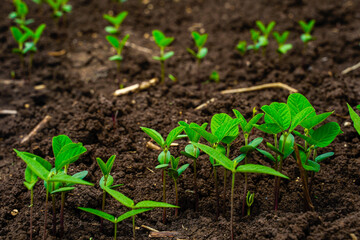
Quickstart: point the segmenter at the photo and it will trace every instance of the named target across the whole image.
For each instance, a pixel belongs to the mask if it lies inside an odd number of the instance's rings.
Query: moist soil
[[[257,0],[230,1],[206,0],[142,1],[130,0],[121,6],[106,0],[72,0],[73,12],[57,24],[51,17],[51,11],[47,6],[40,7],[29,1],[29,17],[35,20],[33,27],[41,23],[47,23],[43,38],[39,42],[30,79],[26,67],[21,69],[19,57],[10,51],[16,46],[9,29],[12,24],[7,16],[13,9],[12,0],[2,2],[0,26],[0,109],[18,110],[17,115],[0,115],[0,239],[28,239],[30,194],[23,184],[25,165],[13,152],[13,148],[38,154],[53,163],[51,142],[53,135],[66,134],[74,141],[83,143],[88,150],[69,170],[70,174],[88,169],[87,181],[98,183],[101,173],[95,159],[99,157],[106,159],[114,153],[117,157],[112,173],[116,183],[125,184],[119,190],[136,201],[147,200],[162,201],[161,172],[155,169],[159,152],[145,147],[150,138],[140,130],[140,126],[153,128],[165,135],[181,121],[201,123],[209,122],[214,114],[222,112],[232,115],[232,109],[239,109],[248,119],[252,114],[252,109],[276,101],[286,101],[289,91],[282,89],[269,89],[238,94],[220,95],[221,90],[245,87],[273,82],[280,82],[290,85],[308,98],[318,112],[336,111],[328,120],[339,122],[344,132],[328,147],[321,152],[332,151],[336,154],[321,164],[321,171],[316,174],[312,196],[316,211],[305,211],[299,172],[294,159],[290,158],[285,162],[284,173],[292,179],[281,181],[281,196],[278,212],[273,212],[273,177],[250,174],[249,189],[256,194],[251,216],[241,217],[241,198],[244,179],[239,173],[236,181],[235,198],[235,239],[356,239],[360,237],[360,161],[359,138],[348,116],[346,102],[353,106],[360,103],[359,69],[342,76],[341,70],[360,62],[360,0],[273,0],[269,1]],[[191,166],[179,180],[179,216],[175,219],[173,210],[168,210],[167,224],[161,222],[162,209],[138,215],[136,222],[138,239],[148,239],[149,231],[139,226],[145,225],[161,231],[175,231],[179,234],[172,239],[230,239],[230,202],[221,202],[221,215],[216,221],[216,204],[211,164],[203,153],[198,162],[199,210],[194,212],[193,174]],[[102,232],[97,217],[78,210],[79,206],[97,208],[101,207],[102,191],[97,184],[93,187],[80,186],[67,195],[65,215],[65,233],[63,238],[50,235],[51,209],[49,209],[48,239],[111,239],[114,226],[107,221]],[[275,19],[277,31],[291,30],[289,41],[295,46],[287,55],[280,58],[276,52],[276,44],[272,39],[265,54],[251,52],[242,57],[233,49],[239,40],[250,40],[249,30],[255,27],[256,19],[267,23]],[[178,82],[174,83],[167,79],[165,83],[125,96],[113,97],[113,93],[122,83],[125,87],[160,76],[160,64],[150,58],[159,51],[150,37],[152,29],[159,29],[176,39],[169,49],[175,51],[175,56],[168,61],[166,71],[177,77]],[[129,33],[131,43],[147,49],[126,47],[120,75],[116,73],[116,66],[107,59],[114,53],[105,39],[104,28],[107,24],[102,15],[111,11],[116,13],[126,10],[130,13],[122,25],[123,34]],[[208,43],[209,54],[198,68],[185,48],[194,46],[190,34],[192,30],[205,31],[209,34]],[[35,187],[34,224],[34,239],[42,239],[42,232],[45,195],[41,181]],[[317,39],[305,48],[299,38],[301,30],[296,21],[317,19],[313,34]],[[131,239],[131,220],[127,219],[118,226],[118,239]],[[24,144],[19,143],[47,114],[52,119]],[[108,196],[106,211],[115,215],[123,214],[126,209]],[[244,139],[239,138],[231,148],[231,157],[237,157]],[[171,153],[177,157],[187,143],[185,139],[176,142],[180,145],[172,147]],[[218,70],[221,83],[206,83],[212,70]],[[169,203],[174,203],[173,183],[168,178],[167,194]],[[249,161],[270,166],[268,161],[256,153]],[[212,102],[200,110],[194,108],[213,98]],[[223,193],[222,184],[223,172],[219,169],[220,193]],[[9,81],[11,71],[15,71],[15,79]],[[255,130],[254,136],[268,137]],[[181,156],[182,163],[192,161]],[[19,211],[15,216],[10,213],[15,209]],[[230,185],[226,191],[230,198]]]

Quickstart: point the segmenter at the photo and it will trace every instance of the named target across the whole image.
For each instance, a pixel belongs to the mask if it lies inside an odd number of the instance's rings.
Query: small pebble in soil
[[[345,123],[344,121],[344,126],[347,127],[347,126],[351,126],[351,123],[347,121]]]
[[[13,216],[16,216],[17,215],[19,211],[17,209],[13,209],[11,212],[12,217]]]

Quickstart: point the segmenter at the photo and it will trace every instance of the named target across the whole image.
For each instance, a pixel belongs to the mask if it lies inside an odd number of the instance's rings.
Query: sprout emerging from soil
[[[212,71],[209,78],[211,80],[209,81],[214,81],[215,83],[219,83],[220,81],[220,76],[218,72],[216,71]]]
[[[256,24],[260,31],[261,31],[262,35],[259,37],[258,42],[259,46],[263,48],[263,53],[265,53],[267,45],[268,45],[268,38],[271,32],[275,26],[276,23],[273,21],[270,22],[267,26],[260,21],[256,21]]]
[[[254,44],[251,44],[247,46],[247,50],[254,50],[256,52],[260,49],[261,45],[261,43],[259,41],[260,36],[260,32],[253,29],[250,29],[251,38],[253,43]]]
[[[163,151],[158,155],[158,160],[160,164],[156,166],[156,169],[162,169],[163,194],[163,202],[166,202],[166,179],[167,169],[171,160],[171,155],[169,149],[171,145],[171,143],[175,141],[178,137],[180,133],[184,130],[184,126],[179,126],[171,130],[166,139],[166,140],[155,130],[149,128],[143,127],[140,128],[149,136],[160,146]],[[164,207],[163,216],[163,222],[165,225],[166,221],[166,210]]]
[[[116,16],[112,16],[107,14],[104,14],[104,19],[108,21],[108,22],[112,24],[112,26],[109,26],[105,27],[105,31],[110,34],[115,35],[120,33],[120,27],[122,23],[125,19],[127,17],[128,13],[127,11],[123,11]]]
[[[113,216],[102,211],[90,208],[86,208],[78,207],[82,210],[91,213],[109,221],[114,223],[114,240],[116,240],[117,227],[117,223],[122,221],[127,218],[132,217],[133,231],[133,238],[136,239],[135,226],[135,216],[141,213],[152,210],[155,208],[179,208],[173,205],[162,202],[148,201],[142,201],[136,204],[135,204],[133,200],[127,197],[123,194],[110,188],[105,186],[104,190],[123,205],[131,209],[131,210],[121,215],[117,218]]]
[[[107,41],[113,46],[116,51],[117,54],[109,58],[110,61],[115,61],[117,65],[117,74],[121,73],[120,72],[120,68],[122,60],[123,60],[122,51],[130,35],[128,33],[121,41],[116,37],[110,35],[106,36]]]
[[[288,51],[292,49],[292,44],[286,43],[285,43],[288,37],[289,33],[289,31],[286,31],[281,34],[277,32],[274,32],[273,35],[276,40],[278,44],[277,52],[281,55],[285,55]]]
[[[26,3],[21,0],[14,0],[13,3],[15,6],[16,11],[10,13],[9,18],[13,20],[14,20],[14,22],[20,26],[28,25],[34,22],[34,20],[32,19],[26,19],[26,15],[28,14],[28,8]]]
[[[18,46],[17,48],[12,49],[12,52],[20,55],[21,67],[22,69],[24,65],[24,56],[33,48],[33,44],[26,42],[31,36],[30,33],[26,32],[22,32],[18,27],[13,26],[9,28],[11,32],[15,41],[17,42]]]
[[[201,34],[195,31],[194,30],[191,34],[197,48],[197,52],[189,48],[187,48],[187,50],[191,55],[195,57],[197,62],[197,66],[199,67],[201,60],[207,55],[208,51],[209,50],[205,47],[204,46],[207,40],[208,36],[208,34]]]
[[[303,43],[307,46],[308,42],[315,40],[315,39],[311,34],[311,32],[315,24],[315,19],[311,20],[307,23],[303,21],[299,21],[299,24],[303,31],[304,32],[300,37]]]
[[[245,41],[239,41],[237,45],[236,46],[236,50],[243,56],[244,56],[247,50],[247,42]]]
[[[174,52],[173,51],[165,52],[165,47],[169,46],[174,40],[174,38],[172,37],[166,37],[161,31],[157,30],[153,30],[152,33],[154,39],[156,44],[157,44],[160,49],[160,56],[153,56],[153,59],[159,61],[160,61],[161,67],[161,83],[163,83],[165,78],[165,61],[170,58],[174,55]]]
[[[65,13],[70,13],[72,10],[72,6],[68,4],[69,0],[46,0],[46,1],[51,8],[52,8],[53,12],[53,17],[56,19],[58,19],[64,16]]]
[[[283,178],[290,179],[288,177],[273,169],[265,166],[253,164],[247,164],[236,167],[242,159],[237,159],[231,160],[223,154],[217,150],[211,147],[201,144],[197,143],[193,143],[194,146],[196,146],[202,150],[207,154],[216,160],[218,164],[219,164],[228,170],[232,172],[231,198],[231,221],[230,219],[231,227],[231,239],[234,239],[233,223],[234,207],[234,194],[235,180],[235,176],[237,172],[250,173],[259,173],[272,175]]]
[[[246,203],[248,208],[247,211],[247,215],[250,216],[251,211],[251,207],[254,201],[254,199],[255,193],[251,193],[249,190],[246,196]]]

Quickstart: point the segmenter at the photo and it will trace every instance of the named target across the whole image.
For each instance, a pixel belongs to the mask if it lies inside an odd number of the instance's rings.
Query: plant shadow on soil
[[[251,217],[240,218],[240,199],[242,187],[236,189],[235,239],[351,239],[350,234],[360,237],[360,167],[359,138],[352,126],[343,126],[349,120],[345,102],[353,106],[360,103],[358,79],[360,75],[358,70],[345,75],[340,74],[341,70],[359,62],[360,37],[356,30],[360,24],[360,1],[316,0],[252,1],[184,0],[174,1],[152,0],[147,4],[130,0],[120,7],[106,0],[74,0],[72,13],[59,29],[51,18],[49,9],[40,10],[33,2],[27,1],[30,8],[29,17],[35,19],[35,25],[45,22],[47,27],[39,44],[39,52],[35,57],[31,80],[18,80],[24,75],[19,67],[19,59],[10,52],[15,44],[8,29],[12,22],[5,17],[0,20],[0,39],[2,43],[0,63],[0,79],[9,79],[11,70],[15,71],[18,79],[9,84],[0,83],[0,109],[17,109],[18,114],[13,116],[0,116],[0,239],[28,239],[30,193],[23,186],[24,163],[12,152],[13,148],[34,153],[41,156],[51,156],[51,137],[66,133],[72,140],[82,142],[88,150],[69,172],[88,170],[87,181],[97,183],[102,175],[94,158],[99,157],[106,159],[113,154],[118,155],[113,170],[114,181],[125,184],[119,190],[136,201],[147,199],[161,201],[161,172],[154,170],[158,152],[145,148],[149,138],[140,130],[140,126],[152,127],[165,135],[182,120],[199,123],[209,122],[212,115],[222,112],[232,115],[232,109],[236,108],[250,117],[253,108],[276,101],[285,101],[289,93],[281,89],[272,89],[233,95],[219,95],[220,90],[250,86],[271,82],[284,82],[306,96],[319,112],[336,110],[329,120],[339,122],[344,132],[325,150],[336,152],[333,157],[323,162],[321,170],[316,177],[313,200],[316,212],[304,212],[299,173],[293,158],[285,162],[284,171],[292,181],[282,181],[279,212],[272,212],[273,198],[273,177],[259,175],[250,175],[249,189],[256,193]],[[176,39],[170,49],[175,51],[175,56],[168,62],[167,71],[179,79],[178,83],[167,82],[144,91],[116,98],[111,96],[119,84],[115,79],[116,67],[106,59],[112,55],[105,37],[103,14],[111,11],[128,10],[129,14],[123,24],[123,31],[131,35],[129,41],[157,52],[156,46],[148,37],[153,29],[159,29]],[[192,173],[191,166],[179,180],[180,216],[175,220],[173,210],[168,210],[168,224],[161,224],[161,209],[142,214],[137,219],[137,226],[144,224],[159,230],[178,231],[182,239],[230,239],[230,202],[222,203],[226,211],[215,221],[215,202],[211,166],[206,156],[202,155],[199,161],[199,175],[200,201],[199,212],[193,211]],[[113,233],[113,225],[106,222],[104,232],[99,232],[99,219],[75,208],[79,206],[97,208],[101,207],[101,190],[98,185],[93,188],[81,186],[68,195],[65,217],[65,239],[109,239]],[[275,51],[275,44],[272,40],[265,57],[251,52],[244,57],[237,56],[234,48],[238,40],[250,40],[249,29],[254,28],[256,19],[266,23],[276,19],[276,31],[291,31],[289,41],[294,44],[294,49],[280,61]],[[150,54],[128,47],[124,49],[124,60],[121,71],[121,82],[126,86],[157,77],[160,71],[160,65],[151,59]],[[194,61],[185,49],[193,45],[189,31],[202,29],[209,34],[208,44],[209,54],[197,71]],[[42,238],[44,191],[40,181],[35,187],[34,239]],[[313,35],[317,38],[305,52],[299,39],[300,31],[297,20],[317,19]],[[25,144],[20,144],[19,140],[33,129],[47,114],[52,117],[50,122]],[[131,220],[126,220],[118,226],[118,239],[131,239]],[[125,209],[108,197],[106,211],[119,216]],[[219,70],[221,80],[219,84],[204,84],[213,69]],[[14,9],[10,1],[5,1],[0,11],[0,16],[6,16]],[[232,148],[233,157],[238,155],[243,139],[239,139]],[[138,239],[147,239],[149,231],[141,227],[137,232]],[[187,143],[180,139],[179,146],[173,148],[172,153],[177,156]],[[255,154],[250,162],[270,165],[265,159]],[[175,202],[172,184],[167,187],[169,204]],[[212,98],[217,99],[201,111],[194,108]],[[65,55],[49,57],[48,52],[65,50]],[[118,111],[117,126],[113,128],[112,117]],[[46,89],[34,90],[35,85],[46,84]],[[242,186],[244,179],[238,175],[238,185]],[[11,216],[12,209],[18,209],[18,215]],[[181,162],[191,162],[182,157]]]

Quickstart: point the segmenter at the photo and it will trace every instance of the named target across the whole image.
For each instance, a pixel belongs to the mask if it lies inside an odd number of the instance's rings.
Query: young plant
[[[273,21],[270,22],[267,26],[265,25],[260,21],[256,21],[256,24],[260,31],[261,31],[262,35],[259,37],[258,42],[259,46],[264,48],[263,49],[264,53],[265,53],[267,45],[268,45],[268,38],[276,23]]]
[[[14,20],[14,22],[20,26],[27,25],[28,25],[34,22],[34,20],[32,19],[26,19],[26,15],[28,14],[28,8],[26,3],[21,0],[14,0],[13,2],[15,6],[16,10],[16,11],[10,13],[9,18],[13,20]]]
[[[110,221],[114,224],[114,240],[116,240],[117,227],[117,223],[122,221],[127,218],[132,217],[133,231],[133,239],[136,239],[135,226],[135,216],[141,213],[152,210],[155,208],[179,208],[173,205],[162,202],[148,201],[142,201],[136,204],[135,204],[133,200],[127,197],[123,194],[110,188],[105,186],[104,190],[123,205],[131,209],[131,210],[122,215],[117,218],[111,215],[99,210],[88,208],[84,208],[78,207],[82,210],[93,214]]]
[[[179,162],[180,158],[178,157],[176,158],[172,156],[170,158],[170,168],[168,169],[168,173],[170,177],[174,180],[175,196],[176,201],[175,204],[177,206],[179,205],[178,198],[178,194],[177,181],[180,176],[189,166],[189,164],[185,164],[180,167],[179,166]],[[179,216],[178,215],[178,208],[176,208],[175,211],[175,217]]]
[[[106,163],[100,158],[96,158],[98,164],[103,175],[99,182],[101,189],[103,189],[102,208],[101,210],[104,212],[105,206],[106,196],[106,192],[104,189],[105,186],[111,188],[116,188],[123,185],[124,184],[113,185],[114,181],[113,177],[110,174],[112,168],[115,160],[116,155],[112,155],[107,161]],[[101,228],[103,225],[103,219],[101,219]]]
[[[156,44],[157,44],[160,49],[160,56],[153,56],[153,59],[159,61],[160,61],[161,67],[161,83],[163,83],[165,78],[165,61],[170,58],[174,55],[174,52],[173,51],[165,52],[165,47],[169,46],[174,40],[174,38],[172,37],[166,37],[161,31],[157,30],[153,30],[152,33],[154,39]]]
[[[253,112],[253,116],[249,122],[245,119],[245,117],[238,111],[239,110],[233,109],[234,115],[235,113],[236,118],[240,120],[240,125],[244,139],[244,145],[240,150],[243,154],[242,153],[239,157],[244,159],[245,164],[248,164],[248,155],[255,150],[256,147],[261,143],[263,139],[261,138],[257,138],[253,140],[249,145],[248,141],[250,136],[253,131],[254,124],[255,124],[261,119],[264,114],[262,113],[256,114],[256,110],[254,107]],[[247,173],[244,173],[244,178],[245,182],[244,187],[244,191],[242,199],[242,216],[246,215],[245,214],[246,195],[248,190],[248,177]]]
[[[106,36],[107,41],[113,46],[116,51],[117,54],[109,58],[110,61],[115,61],[117,65],[117,74],[121,73],[120,72],[121,60],[122,62],[123,58],[121,54],[124,47],[130,35],[128,33],[121,41],[116,37],[110,35]]]
[[[278,44],[278,48],[277,51],[280,55],[285,55],[288,51],[292,49],[292,44],[286,43],[285,43],[288,37],[289,33],[289,31],[286,31],[281,34],[277,32],[274,32],[273,35],[276,40]]]
[[[51,8],[52,8],[53,12],[53,17],[57,19],[60,19],[66,13],[70,13],[72,10],[72,6],[68,4],[68,1],[70,0],[46,0],[46,1]]]
[[[43,162],[47,162],[42,158],[33,154],[25,152],[21,152],[15,149],[14,150],[17,154],[27,165],[34,174],[41,179],[44,180],[46,192],[45,210],[44,217],[44,232],[43,239],[46,239],[47,212],[48,200],[49,194],[55,184],[60,183],[64,184],[64,186],[51,193],[60,192],[65,193],[65,191],[69,191],[74,189],[71,185],[78,184],[93,186],[94,184],[88,182],[80,179],[84,174],[83,172],[78,174],[78,176],[72,175],[74,176],[67,175],[67,166],[71,163],[77,160],[79,156],[83,153],[85,148],[80,144],[66,142],[65,135],[61,135],[53,138],[53,150],[56,157],[55,164],[55,168],[51,169],[51,165],[45,163]],[[59,223],[63,226],[63,221]],[[63,210],[63,204],[62,207]]]
[[[311,34],[311,32],[315,24],[315,19],[311,20],[307,23],[301,20],[300,19],[299,24],[303,31],[304,32],[300,37],[303,43],[307,46],[308,42],[315,40],[315,39]]]
[[[347,104],[347,105],[349,112],[351,118],[354,124],[354,127],[358,134],[360,135],[360,116],[353,110],[349,104]],[[358,104],[357,108],[360,112],[360,104],[359,106]]]
[[[249,190],[246,196],[246,203],[248,208],[247,211],[247,215],[250,216],[251,207],[254,201],[254,197],[255,193],[251,193]]]
[[[215,81],[213,82],[219,83],[220,81],[220,77],[218,72],[216,71],[212,71],[210,77],[209,76],[210,81]]]
[[[194,30],[191,34],[197,48],[197,52],[189,48],[187,48],[187,50],[191,55],[195,57],[197,62],[197,66],[199,67],[201,60],[207,55],[208,51],[209,50],[205,47],[204,46],[207,40],[208,34],[201,34],[195,31]]]
[[[166,139],[166,140],[155,130],[149,128],[143,127],[139,127],[149,136],[161,147],[162,151],[158,156],[158,160],[160,164],[156,166],[156,169],[162,169],[163,194],[163,202],[166,202],[166,179],[167,169],[169,165],[171,159],[171,155],[169,149],[171,145],[171,143],[177,139],[179,134],[184,130],[184,126],[179,126],[171,130]],[[163,216],[163,222],[165,225],[166,221],[166,211],[164,207]]]
[[[31,34],[27,32],[23,32],[17,27],[13,26],[9,28],[11,32],[15,41],[17,42],[18,46],[17,48],[13,48],[12,51],[12,52],[20,55],[21,69],[23,68],[24,64],[24,56],[33,48],[33,44],[26,42],[31,36]]]
[[[128,13],[127,11],[123,11],[116,16],[113,16],[106,14],[103,15],[103,18],[113,25],[111,26],[106,26],[105,29],[106,32],[113,35],[116,35],[120,33],[120,27],[122,23],[125,19],[127,17]]]
[[[197,160],[200,154],[200,153],[199,149],[192,144],[188,144],[185,148],[184,151],[181,151],[181,154],[193,160],[194,181],[193,183],[194,187],[195,199],[195,211],[198,211],[198,196],[197,175]],[[191,142],[193,142],[198,143],[200,139],[201,136],[197,132],[190,128],[190,125],[183,121],[179,121],[179,125],[184,127],[184,130],[187,136]],[[201,127],[205,130],[208,124],[204,123]]]
[[[249,50],[254,50],[256,52],[260,49],[261,45],[261,43],[259,41],[260,36],[260,32],[253,29],[250,29],[251,38],[253,42],[253,44],[249,45],[248,45],[246,49]]]
[[[234,197],[235,177],[236,173],[240,172],[245,173],[258,173],[272,175],[283,178],[290,179],[288,177],[273,169],[262,165],[252,164],[248,164],[237,166],[241,160],[238,158],[233,160],[233,161],[217,150],[211,147],[202,144],[196,143],[191,143],[196,146],[213,158],[222,166],[228,170],[232,172],[231,198],[231,218],[230,222],[231,226],[231,239],[234,240],[233,220],[234,210]]]
[[[238,125],[241,121],[238,119],[233,119],[225,113],[220,114],[216,114],[212,117],[211,122],[211,133],[207,132],[206,130],[195,123],[191,123],[190,127],[199,134],[206,140],[207,140],[211,147],[217,151],[225,153],[227,151],[227,155],[229,154],[230,148],[231,143],[235,140],[238,135]],[[219,196],[218,184],[217,175],[217,169],[218,163],[217,165],[216,160],[211,155],[209,159],[213,167],[216,198],[216,216],[219,217],[219,207],[220,209]],[[223,147],[220,143],[227,144],[227,150]],[[226,169],[224,172],[224,179],[226,179]],[[224,186],[226,190],[226,183],[224,180]],[[223,194],[226,194],[225,190]]]
[[[239,41],[237,45],[236,46],[236,50],[243,56],[244,56],[247,50],[247,42],[245,41]]]

